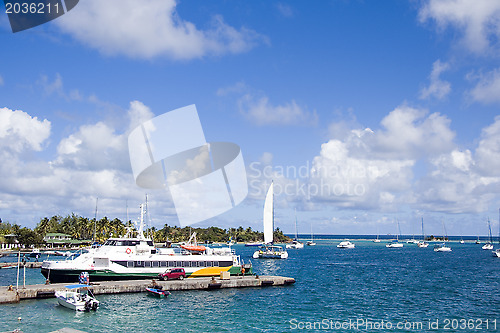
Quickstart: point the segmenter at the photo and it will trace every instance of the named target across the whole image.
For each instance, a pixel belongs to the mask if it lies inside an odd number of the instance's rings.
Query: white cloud
[[[498,41],[500,37],[500,21],[498,18],[500,14],[500,2],[488,0],[427,0],[419,12],[421,21],[435,20],[440,28],[445,28],[448,26],[453,26],[463,31],[463,45],[471,51],[475,53],[480,53],[489,50],[493,48],[498,49]]]
[[[93,170],[102,170],[110,167],[119,168],[127,160],[122,157],[126,152],[126,142],[123,135],[116,134],[114,129],[102,122],[96,123],[98,124],[81,126],[78,132],[70,135],[66,138],[62,139],[58,146],[57,151],[59,156],[56,162],[57,164],[69,166],[68,163],[74,167]]]
[[[20,110],[13,110],[3,107],[5,108],[0,108],[0,148],[18,152],[28,149],[39,151],[43,149],[43,144],[48,138],[50,134],[51,124],[48,120],[39,121],[37,117],[32,117],[28,114]]]
[[[398,205],[407,205],[414,202],[414,195],[412,190],[415,179],[413,168],[419,160],[433,158],[449,151],[454,148],[453,139],[455,134],[449,127],[450,123],[449,119],[436,113],[429,115],[426,111],[408,107],[403,105],[390,112],[381,122],[381,129],[373,130],[368,128],[362,129],[351,129],[348,134],[340,138],[333,139],[322,145],[320,154],[313,159],[310,183],[320,190],[320,194],[311,196],[313,201],[329,200],[341,207],[358,208],[364,209],[371,208],[390,210],[398,208]],[[466,159],[456,156],[456,164],[463,168],[467,163]]]
[[[57,72],[54,81],[50,81],[47,75],[42,75],[37,83],[43,87],[45,93],[48,95],[56,94],[63,95],[63,84],[61,75],[58,73]]]
[[[128,116],[130,120],[129,131],[133,130],[136,127],[142,123],[153,118],[154,115],[150,108],[145,105],[139,101],[130,101],[130,107],[128,111]]]
[[[285,17],[290,18],[294,16],[294,12],[292,8],[287,4],[281,3],[277,3],[276,6],[280,14]]]
[[[96,196],[108,201],[106,210],[116,216],[125,212],[125,199],[143,201],[144,192],[135,185],[131,172],[127,146],[127,131],[119,131],[104,121],[82,126],[57,143],[57,156],[51,160],[44,159],[45,151],[51,147],[46,145],[50,134],[50,122],[46,120],[41,121],[22,111],[13,111],[7,108],[0,108],[0,174],[0,203],[9,202],[10,206],[3,209],[4,216],[17,216],[22,218],[21,224],[33,226],[40,218],[39,214],[63,214],[72,212],[93,211]],[[130,122],[127,129],[134,123],[150,118],[152,114],[148,107],[138,101],[132,101],[126,115]],[[154,200],[168,208],[172,206],[168,193],[164,192]],[[39,155],[30,154],[30,150],[41,151]]]
[[[500,117],[496,117],[494,123],[483,129],[479,143],[475,151],[454,149],[450,152],[441,155],[431,159],[432,170],[418,181],[415,188],[418,200],[422,208],[435,211],[441,211],[457,213],[474,213],[486,211],[490,205],[500,192]]]
[[[493,124],[483,129],[481,137],[475,154],[478,168],[483,176],[500,177],[500,116],[497,116]]]
[[[216,93],[217,96],[227,96],[227,95],[235,93],[242,94],[246,91],[250,89],[249,88],[245,83],[240,81],[235,84],[234,85],[222,88],[219,88]]]
[[[484,103],[496,103],[500,102],[500,67],[484,75],[480,75],[477,84],[469,93],[473,100]]]
[[[434,211],[439,211],[451,213],[477,213],[487,210],[490,202],[493,198],[498,190],[494,191],[489,187],[494,184],[498,184],[499,179],[481,176],[474,167],[474,162],[471,157],[471,153],[468,149],[464,151],[454,150],[453,151],[430,160],[433,169],[431,172],[416,183],[415,192],[419,206],[423,209]]]
[[[268,185],[274,179],[278,193],[285,193],[285,202],[292,201],[310,209],[323,209],[325,201],[340,208],[351,209],[370,209],[388,211],[399,211],[402,206],[419,205],[414,190],[415,182],[423,175],[414,175],[415,167],[419,161],[439,161],[440,157],[450,153],[455,147],[453,141],[455,134],[450,128],[450,120],[443,116],[403,105],[396,108],[383,118],[379,129],[357,128],[343,131],[340,136],[335,130],[336,137],[321,145],[320,153],[304,166],[285,166],[272,165],[272,154],[264,153],[258,162],[251,163],[249,169],[250,198],[262,199]],[[474,165],[470,154],[453,152],[449,160],[452,166],[463,173]]]
[[[193,23],[183,20],[176,11],[177,2],[173,0],[154,0],[143,2],[138,6],[135,0],[87,0],[81,2],[72,11],[55,21],[63,30],[85,44],[97,49],[103,53],[111,55],[122,54],[130,57],[148,59],[163,56],[173,59],[189,59],[198,58],[208,55],[216,55],[245,52],[266,39],[255,32],[245,28],[237,29],[226,24],[221,16],[212,17],[210,28],[206,30],[200,30]]]
[[[309,112],[306,108],[300,106],[293,100],[283,105],[271,105],[267,96],[256,98],[249,94],[245,94],[238,102],[240,111],[249,119],[257,125],[316,125],[318,118],[316,111]]]
[[[109,169],[126,171],[130,170],[127,141],[128,132],[143,122],[152,118],[153,114],[149,108],[140,101],[131,101],[127,116],[129,123],[127,131],[123,133],[117,133],[115,129],[110,125],[103,122],[99,122],[95,124],[81,126],[78,131],[61,140],[57,148],[58,158],[53,162],[57,165],[72,168],[76,168],[86,170],[102,170]]]
[[[442,63],[439,59],[433,63],[433,68],[429,78],[430,78],[430,83],[428,87],[422,89],[420,96],[422,99],[426,99],[430,97],[434,97],[440,100],[444,98],[449,94],[451,90],[451,86],[449,82],[441,80],[440,77],[441,73],[449,69],[449,63]]]
[[[373,139],[367,142],[373,152],[379,156],[394,156],[400,158],[402,157],[414,159],[422,156],[439,154],[445,151],[449,151],[453,146],[453,141],[455,134],[450,128],[450,120],[438,113],[433,113],[427,116],[427,111],[413,108],[403,105],[390,112],[382,121],[383,130],[379,131],[375,133]]]
[[[83,100],[83,96],[81,94],[77,89],[73,89],[68,93],[64,90],[63,77],[58,73],[56,72],[54,80],[50,80],[50,78],[46,75],[41,75],[40,78],[36,83],[43,88],[46,95],[56,95],[65,99],[69,101],[74,100],[79,101]]]
[[[371,136],[369,130],[356,133],[352,132],[351,136],[343,142],[339,140],[331,140],[321,146],[320,155],[313,158],[310,183],[315,185],[314,189],[319,189],[318,194],[312,193],[313,200],[326,200],[336,202],[338,206],[356,208],[370,208],[381,207],[386,208],[395,203],[395,197],[393,193],[399,193],[407,190],[411,184],[413,160],[403,158],[397,159],[387,159],[375,158],[368,149],[360,148],[359,141],[369,141]],[[368,134],[359,136],[360,133]]]
[[[264,165],[271,165],[273,160],[273,154],[269,152],[265,152],[261,155],[260,159],[260,162]]]

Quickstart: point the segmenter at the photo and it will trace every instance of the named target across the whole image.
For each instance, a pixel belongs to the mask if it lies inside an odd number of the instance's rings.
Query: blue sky
[[[207,141],[235,142],[241,147],[250,185],[248,198],[233,210],[198,224],[226,227],[248,226],[261,230],[264,193],[272,178],[283,191],[276,196],[276,225],[286,232],[293,232],[294,208],[298,209],[299,232],[308,233],[312,225],[315,233],[359,234],[394,233],[399,219],[403,233],[418,233],[421,216],[426,222],[426,233],[441,234],[444,220],[449,234],[486,235],[488,216],[497,231],[500,202],[500,66],[500,4],[494,1],[436,0],[408,1],[246,1],[175,1],[153,0],[139,3],[131,0],[82,0],[73,10],[48,24],[12,34],[6,14],[0,14],[0,36],[2,44],[0,78],[0,217],[6,221],[34,227],[41,217],[74,213],[92,217],[99,196],[99,215],[124,218],[127,201],[131,218],[136,216],[145,191],[134,184],[126,144],[128,132],[141,121],[190,104],[196,104]],[[175,208],[168,192],[148,191],[153,225],[178,225]],[[297,177],[292,170],[308,170]]]

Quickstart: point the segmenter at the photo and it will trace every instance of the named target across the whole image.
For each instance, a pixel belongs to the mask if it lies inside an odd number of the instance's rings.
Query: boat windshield
[[[124,240],[108,239],[104,244],[104,246],[132,246],[139,245],[141,241],[137,240]],[[152,247],[152,241],[148,241],[148,245],[151,245]]]

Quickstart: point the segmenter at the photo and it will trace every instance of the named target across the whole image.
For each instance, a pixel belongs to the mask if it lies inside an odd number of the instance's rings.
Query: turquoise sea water
[[[500,258],[493,257],[490,251],[481,250],[480,245],[451,243],[453,251],[449,253],[435,253],[431,245],[423,250],[410,243],[399,249],[387,249],[384,242],[378,243],[356,240],[356,249],[344,250],[336,249],[337,240],[319,240],[317,246],[290,251],[288,260],[252,260],[251,256],[255,248],[237,245],[233,248],[246,261],[251,260],[257,274],[289,276],[297,279],[294,285],[283,287],[228,289],[209,291],[175,291],[166,299],[157,299],[144,294],[99,295],[101,306],[96,313],[75,313],[58,305],[55,299],[22,301],[18,304],[0,305],[0,332],[19,329],[25,332],[48,332],[65,327],[91,332],[295,332],[303,331],[372,332],[500,332]],[[0,285],[16,284],[16,269],[1,269],[0,274]],[[27,284],[44,282],[39,270],[29,269],[27,273]]]

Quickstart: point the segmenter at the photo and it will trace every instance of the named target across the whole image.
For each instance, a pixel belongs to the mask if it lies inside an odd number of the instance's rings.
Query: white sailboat
[[[311,222],[311,240],[307,241],[306,245],[310,246],[314,246],[317,244],[314,241],[313,237],[312,224]]]
[[[415,239],[415,235],[413,231],[413,225],[412,227],[412,239],[409,239],[405,242],[408,244],[418,244],[419,242],[419,241]]]
[[[437,252],[450,252],[452,251],[451,247],[447,246],[445,242],[446,242],[447,236],[446,228],[443,220],[442,225],[443,223],[444,234],[443,239],[443,243],[439,244],[434,246],[434,251]]]
[[[375,240],[372,241],[375,243],[380,243],[379,234],[379,226],[377,226],[377,236]]]
[[[287,251],[280,246],[273,245],[274,221],[274,186],[272,181],[270,187],[266,196],[263,215],[264,235],[264,244],[258,250],[254,252],[253,257],[255,259],[285,259],[289,257]]]
[[[498,257],[500,258],[500,248],[498,248],[494,251],[492,251],[493,256]],[[499,224],[498,237],[498,241],[500,245],[500,208],[499,211]]]
[[[425,241],[425,235],[424,231],[423,216],[422,218],[421,226],[422,232],[422,241],[417,242],[417,246],[420,248],[427,248],[429,244],[426,242]]]
[[[295,236],[294,240],[290,243],[286,244],[286,248],[289,249],[302,249],[304,246],[304,244],[298,241],[297,226],[297,220],[296,209],[295,211]]]
[[[400,231],[399,220],[397,223],[398,227],[398,231],[396,240],[394,240],[386,245],[387,248],[399,248],[403,247],[403,243],[400,243],[399,241],[399,237]]]
[[[489,219],[488,218],[489,234],[489,238],[487,242],[482,247],[483,250],[493,250],[492,237],[491,228],[491,224]]]

